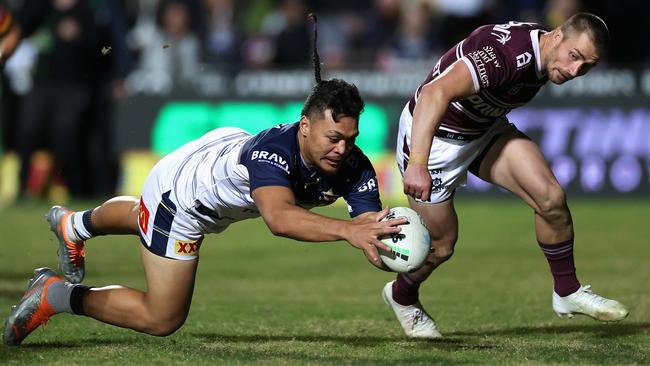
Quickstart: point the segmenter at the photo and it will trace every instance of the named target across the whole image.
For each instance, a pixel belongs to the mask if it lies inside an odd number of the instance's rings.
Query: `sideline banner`
[[[592,195],[603,194],[650,195],[650,106],[633,106],[621,107],[610,105],[594,107],[586,103],[576,106],[543,106],[536,102],[535,106],[516,109],[508,114],[510,121],[537,142],[560,182],[570,194]],[[131,189],[139,190],[138,176],[147,174],[139,171],[146,168],[150,162],[190,140],[194,139],[215,128],[225,126],[237,126],[254,133],[278,123],[298,121],[302,100],[228,100],[210,101],[186,99],[182,100],[159,97],[136,96],[132,102],[120,106],[116,128],[118,152],[125,158],[143,157],[133,151],[153,153],[141,161],[124,161],[123,192],[128,194]],[[401,193],[401,178],[396,168],[393,155],[399,114],[403,106],[403,99],[367,99],[366,109],[361,118],[358,145],[371,157],[380,177],[380,186],[386,198],[398,198]],[[466,190],[470,193],[487,193],[500,191],[470,174]]]

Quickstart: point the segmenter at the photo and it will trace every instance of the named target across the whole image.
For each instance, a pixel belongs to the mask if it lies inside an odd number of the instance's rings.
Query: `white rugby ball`
[[[389,252],[380,249],[379,252],[381,258],[388,268],[395,272],[404,273],[415,271],[423,265],[429,252],[430,246],[430,240],[429,233],[422,219],[418,213],[412,209],[407,207],[395,207],[390,209],[389,213],[382,221],[403,217],[408,218],[408,223],[403,225],[399,225],[401,232],[385,237],[381,238],[381,241],[393,249]]]

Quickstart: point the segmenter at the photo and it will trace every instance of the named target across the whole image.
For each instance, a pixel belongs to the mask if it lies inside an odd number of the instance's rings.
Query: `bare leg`
[[[566,202],[565,194],[536,144],[518,131],[502,135],[490,149],[480,167],[479,176],[484,180],[498,185],[514,193],[527,203],[534,210],[536,235],[539,242],[552,244],[564,242],[573,238],[573,228],[571,215]]]
[[[423,282],[433,271],[433,270],[453,256],[454,247],[458,237],[458,220],[452,199],[436,204],[417,203],[413,198],[408,197],[410,207],[420,214],[424,221],[429,231],[431,240],[431,246],[430,253],[424,266],[407,276],[416,282]]]
[[[110,286],[92,289],[85,294],[83,301],[84,312],[91,317],[106,323],[135,330],[141,332],[160,336],[169,335],[182,326],[189,311],[193,290],[198,260],[187,261],[170,259],[158,256],[141,247],[142,256],[147,282],[147,292],[119,286]]]
[[[398,274],[392,288],[392,298],[398,304],[406,306],[416,304],[419,300],[419,290],[420,284],[426,280],[437,267],[449,259],[453,254],[454,248],[458,234],[458,227],[457,216],[453,204],[453,199],[443,202],[435,204],[431,204],[419,203],[409,197],[409,204],[423,219],[429,231],[431,242],[430,252],[424,265],[416,271],[406,274]]]
[[[453,254],[454,248],[458,235],[458,221],[452,199],[436,204],[429,204],[419,203],[409,197],[409,204],[423,219],[430,233],[431,245],[430,252],[424,265],[415,272],[407,274],[398,274],[395,281],[391,281],[385,285],[382,294],[384,300],[394,312],[407,337],[432,339],[441,337],[434,321],[419,302],[419,288],[421,283],[427,279],[436,268],[450,258]]]
[[[547,258],[554,281],[554,291],[561,296],[566,296],[577,291],[581,287],[576,275],[573,253],[573,241],[574,237],[572,219],[566,200],[565,194],[545,160],[537,145],[519,131],[512,131],[501,136],[490,149],[481,165],[479,173],[481,178],[507,189],[517,195],[529,205],[534,211],[534,221],[537,240],[541,250]]]
[[[138,235],[138,220],[140,205],[139,201],[136,197],[128,196],[119,196],[108,200],[93,211],[91,217],[92,222],[95,228],[105,234],[129,234]]]
[[[625,306],[617,301],[605,298],[592,292],[589,285],[582,287],[577,279],[573,255],[573,242],[574,236],[572,220],[564,192],[542,155],[537,145],[520,132],[516,131],[501,136],[490,149],[481,165],[479,174],[482,179],[499,185],[509,190],[521,198],[534,210],[536,235],[539,245],[547,259],[554,281],[554,292],[552,296],[552,307],[558,315],[571,317],[575,314],[584,314],[602,321],[618,321],[623,319],[630,313]]]

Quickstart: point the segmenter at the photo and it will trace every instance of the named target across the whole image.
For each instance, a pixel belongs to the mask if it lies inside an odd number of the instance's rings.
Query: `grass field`
[[[571,201],[577,237],[576,257],[579,277],[584,284],[592,284],[596,292],[626,302],[632,313],[623,323],[605,324],[582,317],[569,320],[557,318],[550,308],[551,280],[546,261],[535,243],[531,212],[519,202],[501,199],[483,200],[465,199],[457,203],[461,223],[459,243],[454,258],[439,269],[422,288],[421,300],[436,320],[445,339],[433,341],[407,340],[395,319],[380,297],[380,289],[394,276],[372,268],[361,253],[345,243],[305,244],[273,237],[259,219],[238,223],[222,234],[210,236],[204,242],[193,304],[187,323],[171,337],[155,338],[67,314],[55,316],[44,328],[37,329],[19,348],[0,346],[0,364],[158,364],[280,364],[284,365],[395,364],[513,364],[650,364],[650,200]],[[2,246],[0,253],[0,315],[4,320],[10,308],[21,296],[34,267],[56,265],[56,244],[43,218],[48,206],[17,206],[0,211]],[[87,247],[87,283],[95,285],[120,284],[143,289],[144,285],[139,258],[139,241],[134,237],[105,237],[92,240]],[[319,211],[326,214],[345,217],[345,209],[340,206]]]

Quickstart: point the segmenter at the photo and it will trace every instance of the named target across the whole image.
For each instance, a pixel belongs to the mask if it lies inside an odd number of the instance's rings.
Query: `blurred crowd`
[[[8,62],[2,76],[2,150],[14,152],[21,160],[20,193],[37,194],[45,175],[34,173],[38,161],[34,153],[44,146],[52,151],[70,194],[80,197],[113,194],[117,174],[117,159],[112,152],[111,127],[113,104],[133,93],[165,94],[173,90],[191,89],[206,68],[230,76],[242,70],[310,68],[312,28],[306,14],[313,11],[318,15],[319,51],[328,69],[409,70],[412,62],[429,63],[479,25],[513,20],[537,22],[553,28],[577,11],[589,11],[601,15],[610,25],[614,47],[605,62],[625,64],[649,63],[649,48],[637,46],[649,34],[650,20],[644,4],[627,0],[404,0],[16,0],[5,0],[1,3],[16,14],[25,38],[15,55]]]
[[[88,4],[72,6],[85,9],[83,33],[101,31],[94,40],[93,56],[97,57],[97,47],[104,48],[113,64],[108,66],[113,74],[127,80],[116,92],[125,92],[128,85],[133,91],[168,92],[172,85],[182,88],[195,82],[201,66],[207,66],[228,74],[244,69],[256,69],[309,67],[311,45],[311,26],[305,14],[312,12],[319,14],[320,52],[330,68],[355,68],[391,70],[413,61],[432,60],[480,25],[514,20],[537,22],[553,28],[577,11],[590,11],[603,16],[612,29],[615,50],[607,61],[619,63],[649,62],[650,52],[646,47],[635,47],[638,38],[649,30],[648,12],[642,9],[645,5],[627,0],[611,1],[597,0],[310,0],[92,0]],[[69,3],[83,3],[77,0],[7,0],[8,6],[21,12],[31,7],[42,8],[51,3],[54,12],[63,16]],[[38,39],[33,41],[37,54],[43,46]]]

